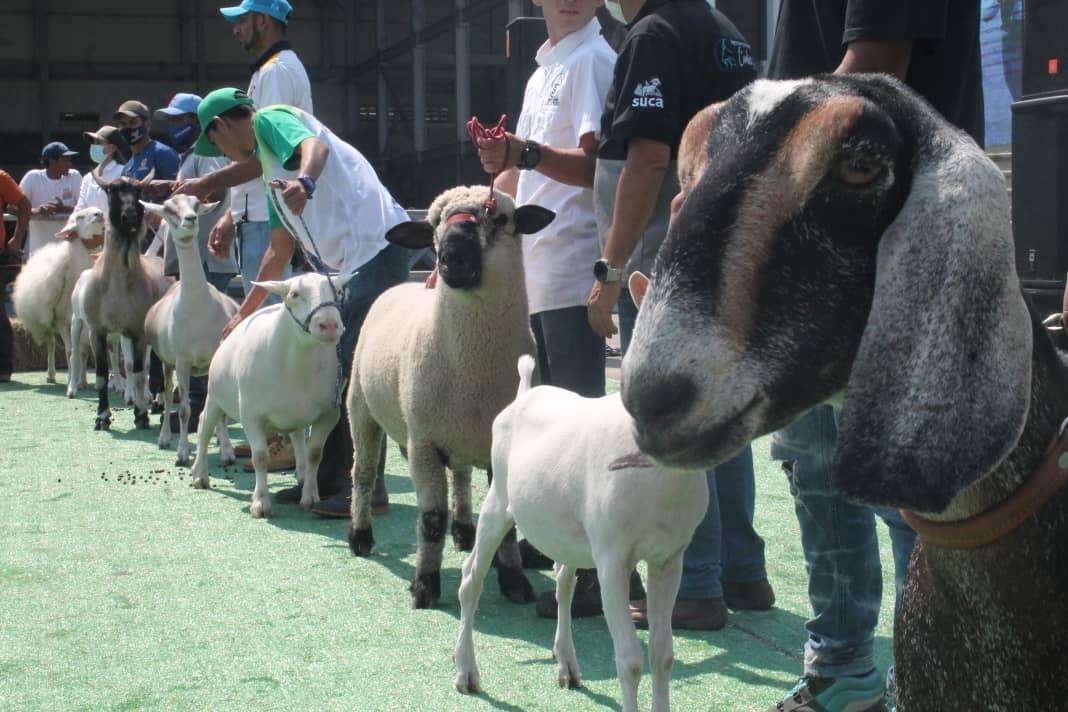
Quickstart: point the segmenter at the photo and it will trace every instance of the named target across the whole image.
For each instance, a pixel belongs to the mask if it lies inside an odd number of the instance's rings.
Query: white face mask
[[[620,23],[627,24],[628,20],[624,14],[621,4],[618,0],[605,0],[605,7],[611,16]]]

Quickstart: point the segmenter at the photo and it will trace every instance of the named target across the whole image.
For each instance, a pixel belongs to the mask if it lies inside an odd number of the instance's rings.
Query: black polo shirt
[[[976,0],[782,0],[768,72],[769,78],[786,79],[832,72],[841,62],[848,43],[860,40],[910,40],[914,41],[906,83],[923,96],[948,120],[966,131],[982,146],[984,137],[984,123],[979,26],[980,3]]]
[[[655,140],[671,146],[671,157],[675,160],[682,133],[690,119],[708,104],[726,99],[756,77],[755,61],[750,46],[726,16],[710,7],[705,0],[647,0],[631,24],[620,48],[602,119],[598,159],[625,160],[628,140],[635,137]]]

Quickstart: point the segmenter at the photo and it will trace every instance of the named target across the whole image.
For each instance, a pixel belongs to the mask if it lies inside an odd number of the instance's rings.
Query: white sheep
[[[436,245],[440,278],[432,291],[419,284],[400,285],[384,292],[373,304],[364,323],[355,351],[347,402],[355,454],[350,548],[356,556],[368,556],[373,546],[370,502],[383,439],[387,434],[406,451],[419,504],[417,564],[411,591],[415,608],[433,607],[440,596],[440,567],[448,514],[447,467],[453,478],[453,541],[460,550],[470,549],[474,536],[471,507],[470,479],[472,467],[489,468],[492,420],[512,399],[517,385],[515,362],[520,355],[534,353],[523,274],[521,236],[541,230],[555,217],[551,211],[533,205],[516,208],[511,196],[496,192],[496,211],[487,215],[484,207],[489,194],[485,187],[456,187],[440,195],[430,207],[426,221],[405,222],[390,229],[386,239],[414,250]],[[523,573],[513,533],[502,547],[498,574],[502,590],[514,601],[532,600],[533,590]]]
[[[180,399],[179,412],[180,429],[176,465],[189,465],[188,422],[190,414],[189,389],[191,376],[206,375],[213,355],[221,340],[223,329],[238,310],[236,302],[209,284],[205,276],[197,239],[199,216],[212,211],[218,204],[203,204],[194,196],[176,195],[160,205],[141,201],[145,208],[166,221],[176,249],[181,278],[145,315],[145,332],[149,344],[163,362],[164,372],[163,395],[164,413],[169,415],[172,401],[172,382],[176,372]],[[169,449],[171,440],[170,418],[165,416],[162,421],[158,444],[161,449]],[[226,430],[226,418],[221,418],[219,430]]]
[[[208,393],[197,431],[197,452],[192,472],[194,487],[208,488],[210,480],[205,453],[211,433],[224,415],[241,422],[250,445],[257,478],[249,513],[254,517],[266,517],[272,512],[267,483],[268,433],[288,433],[293,444],[299,480],[303,483],[301,506],[308,510],[318,499],[317,473],[325,440],[339,419],[340,370],[336,347],[344,328],[332,285],[325,276],[308,272],[284,281],[258,282],[254,284],[282,297],[283,303],[263,308],[242,321],[218,347],[209,367]],[[220,432],[220,455],[225,465],[234,462],[234,453],[223,428]],[[311,427],[306,441],[305,429]]]
[[[57,335],[61,341],[70,363],[71,345],[81,341],[69,341],[71,314],[71,295],[79,275],[93,264],[88,247],[104,236],[105,218],[103,212],[97,208],[86,208],[71,216],[77,236],[69,241],[52,242],[35,251],[21,271],[13,287],[12,299],[19,318],[34,340],[47,348],[47,383],[56,383],[55,353]],[[76,378],[70,378],[75,390],[81,385]]]
[[[683,554],[708,505],[707,481],[703,470],[669,471],[640,456],[633,435],[633,423],[618,394],[589,399],[551,385],[530,389],[533,360],[525,356],[519,363],[521,383],[516,401],[498,416],[493,425],[493,479],[479,516],[474,551],[464,562],[460,590],[460,631],[453,656],[458,670],[454,686],[463,693],[480,691],[480,677],[473,648],[472,629],[484,578],[498,544],[515,523],[533,545],[556,562],[558,614],[553,648],[560,687],[580,687],[580,675],[571,632],[571,604],[578,568],[597,568],[605,617],[613,640],[617,671],[622,690],[624,712],[637,711],[637,690],[642,672],[642,652],[628,608],[629,578],[638,560],[648,565],[647,601],[654,712],[669,710],[669,687],[673,657],[671,616],[681,577]]]

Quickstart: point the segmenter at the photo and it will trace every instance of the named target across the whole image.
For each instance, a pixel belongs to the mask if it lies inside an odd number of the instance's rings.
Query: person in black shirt
[[[649,271],[668,227],[671,200],[679,190],[675,166],[681,136],[689,120],[708,104],[724,100],[757,77],[752,49],[726,16],[710,7],[705,0],[625,0],[608,11],[630,21],[614,70],[601,127],[594,182],[595,211],[602,248],[588,302],[588,318],[593,329],[605,338],[616,332],[611,313],[618,302],[621,346],[626,352],[637,310],[623,285],[633,270]],[[774,595],[766,576],[763,541],[753,528],[755,489],[751,448],[746,448],[732,460],[708,472],[710,508],[685,553],[683,575],[672,618],[674,628],[719,629],[726,624],[727,608],[765,609],[774,604]],[[631,611],[637,623],[645,623],[645,606],[637,601]],[[575,595],[599,595],[594,587],[585,586],[581,575]]]
[[[768,712],[838,712],[842,710],[884,710],[884,682],[874,662],[873,640],[882,598],[882,576],[874,518],[877,513],[888,524],[895,563],[895,583],[899,598],[915,536],[897,511],[856,505],[833,491],[830,472],[837,433],[836,413],[824,404],[773,436],[772,457],[783,461],[795,498],[809,580],[809,594],[814,616],[806,624],[804,676],[791,692]],[[882,72],[898,76],[927,99],[941,114],[983,144],[983,124],[978,1],[968,0],[782,0],[768,74],[771,79],[792,79],[820,73]],[[892,668],[887,677],[892,695]]]

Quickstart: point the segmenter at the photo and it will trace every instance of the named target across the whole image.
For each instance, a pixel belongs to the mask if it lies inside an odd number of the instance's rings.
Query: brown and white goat
[[[636,419],[637,444],[657,460],[677,466],[708,466],[725,460],[754,438],[780,428],[824,400],[842,405],[833,481],[842,492],[858,501],[904,508],[925,525],[913,554],[894,633],[898,710],[1060,710],[1068,696],[1068,678],[1061,669],[1068,632],[1068,548],[1068,489],[1054,490],[1044,505],[994,542],[978,536],[954,542],[930,535],[933,530],[968,531],[1019,500],[1015,493],[1046,477],[1035,473],[1068,410],[1068,378],[1040,322],[1022,294],[1015,268],[1008,200],[1002,175],[980,148],[904,85],[884,76],[845,76],[786,82],[755,82],[720,107],[699,145],[709,159],[683,201],[657,259],[654,275],[623,366],[623,402]],[[1064,481],[1055,459],[1065,444],[1053,449],[1052,470]]]
[[[140,181],[122,177],[110,182],[102,182],[94,172],[93,177],[107,193],[109,202],[108,221],[103,252],[92,268],[81,287],[85,322],[91,331],[96,365],[96,381],[98,393],[98,407],[95,430],[108,430],[111,422],[108,394],[108,336],[113,333],[128,337],[133,345],[134,414],[136,428],[149,428],[148,405],[145,398],[145,362],[147,342],[144,331],[145,315],[152,304],[162,296],[167,280],[163,275],[162,262],[141,257],[139,247],[145,231],[144,210],[139,200],[143,189],[151,180],[153,173]]]

